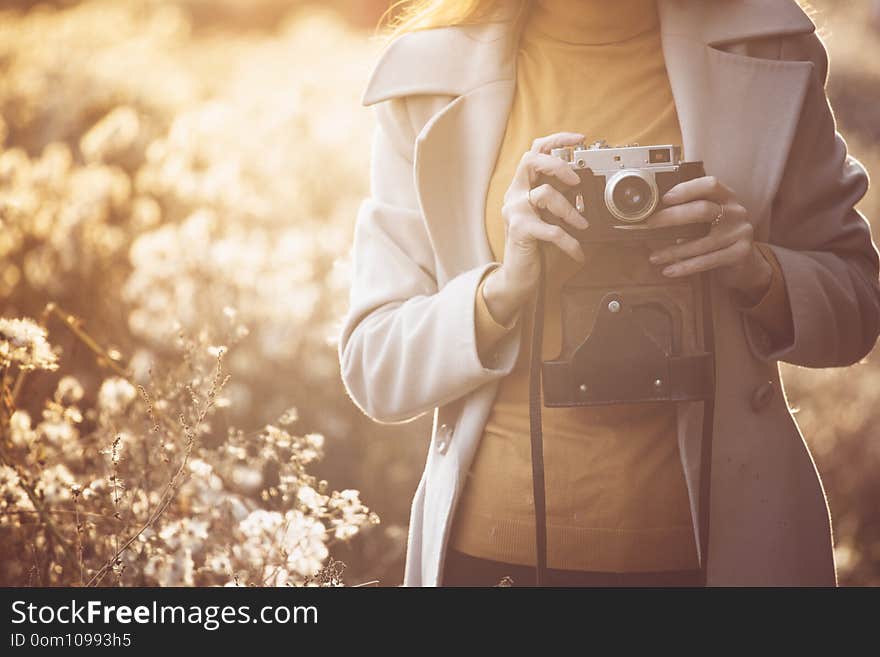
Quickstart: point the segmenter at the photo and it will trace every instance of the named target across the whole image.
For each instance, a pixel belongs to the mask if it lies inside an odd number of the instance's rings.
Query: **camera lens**
[[[606,180],[604,198],[607,209],[618,221],[629,224],[640,223],[649,217],[656,208],[659,200],[659,195],[652,172],[635,169],[625,169],[617,172]]]
[[[615,205],[621,213],[630,216],[640,216],[653,202],[651,186],[643,179],[635,176],[631,176],[622,179],[614,186],[613,199]]]

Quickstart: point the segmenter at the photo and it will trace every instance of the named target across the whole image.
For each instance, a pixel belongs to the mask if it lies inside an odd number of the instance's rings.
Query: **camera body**
[[[586,263],[561,289],[562,341],[559,355],[541,364],[544,405],[549,407],[588,406],[628,403],[696,401],[711,398],[714,393],[714,361],[708,281],[704,275],[671,281],[647,261],[652,242],[699,238],[711,229],[707,222],[660,228],[649,227],[645,220],[664,207],[661,196],[678,183],[705,175],[702,162],[681,162],[679,147],[670,145],[608,147],[605,142],[554,149],[551,153],[567,162],[580,177],[580,184],[571,187],[545,175],[536,184],[548,183],[561,192],[590,223],[587,229],[577,229],[544,210],[543,220],[560,225],[591,251]]]
[[[567,162],[581,179],[577,186],[568,186],[549,176],[543,176],[538,184],[548,183],[561,192],[578,211],[591,223],[589,228],[582,230],[572,229],[547,211],[542,214],[545,221],[562,225],[574,236],[583,242],[623,241],[637,239],[692,238],[708,234],[708,224],[694,224],[669,228],[647,228],[645,221],[664,206],[661,200],[664,194],[678,183],[705,175],[702,162],[681,162],[679,146],[667,145],[640,146],[636,144],[611,148],[603,140],[592,144],[552,149],[551,154]]]

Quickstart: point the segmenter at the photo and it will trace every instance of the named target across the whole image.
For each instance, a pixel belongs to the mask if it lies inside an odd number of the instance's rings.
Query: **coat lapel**
[[[783,173],[812,69],[810,62],[776,60],[748,56],[727,50],[729,44],[770,34],[811,32],[814,26],[794,3],[776,2],[753,5],[737,2],[698,3],[666,0],[660,3],[662,41],[667,70],[680,121],[686,159],[703,161],[708,174],[715,176],[735,190],[756,224],[766,217]]]
[[[441,283],[461,272],[493,260],[483,220],[488,185],[503,138],[515,88],[515,55],[522,15],[517,2],[502,2],[495,20],[488,24],[431,30],[406,34],[391,44],[374,71],[363,98],[366,105],[402,95],[432,95],[442,99],[453,98],[423,126],[416,140],[414,158],[416,192],[437,259],[437,280]],[[426,61],[433,62],[429,70],[423,65]]]
[[[438,278],[446,279],[493,259],[483,220],[487,190],[505,129],[505,119],[513,99],[515,83],[512,78],[484,85],[457,98],[432,119],[417,142],[415,156],[415,170],[417,193],[425,217],[431,217],[427,225],[438,259]]]

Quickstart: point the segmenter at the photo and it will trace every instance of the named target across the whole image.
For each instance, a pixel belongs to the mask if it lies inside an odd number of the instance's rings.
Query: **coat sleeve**
[[[435,273],[436,258],[419,206],[414,184],[413,155],[416,135],[407,111],[406,98],[393,98],[375,106],[377,121],[372,144],[370,195],[361,203],[355,226],[349,306],[340,334],[339,353],[342,378],[349,396],[362,411],[377,421],[390,423],[409,420],[510,372],[516,361],[521,331],[512,331],[497,346],[490,363],[483,363],[478,353],[475,332],[475,293],[484,274],[495,264],[490,262],[463,272],[439,286]]]
[[[743,316],[747,339],[755,356],[765,360],[779,360],[806,367],[829,367],[849,365],[863,358],[875,344],[880,328],[880,286],[878,282],[878,256],[867,221],[855,207],[868,189],[868,177],[861,164],[847,154],[846,144],[836,129],[835,121],[825,93],[828,65],[827,51],[817,35],[811,35],[788,38],[782,45],[782,58],[812,61],[814,72],[804,102],[797,130],[771,216],[769,243],[783,271],[790,307],[793,333],[784,344],[775,344],[755,320]]]

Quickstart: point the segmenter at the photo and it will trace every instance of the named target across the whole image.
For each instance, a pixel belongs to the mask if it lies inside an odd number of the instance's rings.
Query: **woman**
[[[401,422],[434,410],[430,451],[411,509],[405,585],[493,585],[506,575],[517,585],[532,583],[535,554],[528,424],[528,306],[539,277],[539,248],[547,254],[547,299],[542,357],[556,356],[559,348],[559,286],[583,266],[599,279],[637,270],[672,282],[711,271],[714,300],[716,391],[709,509],[700,510],[701,403],[544,409],[549,574],[552,585],[835,585],[829,513],[819,477],[780,389],[778,360],[816,368],[854,364],[872,349],[880,326],[878,259],[867,223],[854,207],[867,189],[867,173],[845,152],[824,93],[828,59],[812,23],[793,0],[757,4],[738,0],[624,0],[610,9],[600,0],[558,0],[458,2],[415,2],[373,72],[363,100],[377,110],[370,197],[363,203],[356,224],[351,301],[339,344],[343,382],[356,405],[379,422]],[[701,222],[712,224],[707,237],[632,250],[622,259],[598,247],[586,251],[571,234],[589,221],[555,189],[577,182],[550,149],[600,139],[613,143],[680,144],[687,160],[702,160],[709,175],[675,186],[649,221],[655,227]],[[705,554],[698,539],[705,517],[711,517]],[[541,221],[547,211],[569,230]],[[539,176],[551,176],[557,185],[538,185]]]

